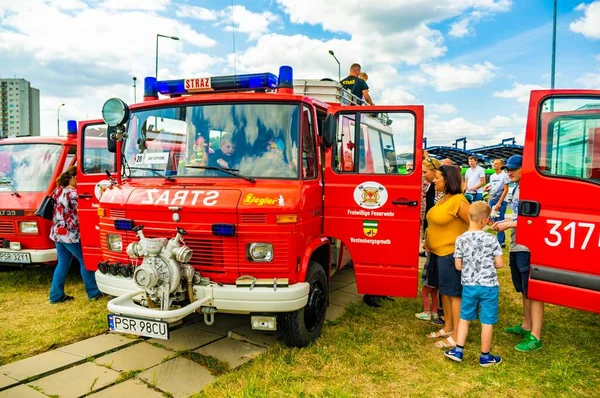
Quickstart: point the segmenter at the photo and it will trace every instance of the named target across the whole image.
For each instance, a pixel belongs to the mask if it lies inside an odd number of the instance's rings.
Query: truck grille
[[[196,236],[184,238],[185,244],[193,250],[193,255],[190,264],[202,272],[216,274],[225,274],[225,268],[237,267],[237,246],[235,238],[226,238],[209,235],[200,237]]]
[[[241,214],[240,217],[240,222],[244,224],[266,224],[267,222],[267,218],[266,214]]]
[[[125,210],[119,209],[110,209],[110,217],[113,218],[125,218]]]
[[[15,233],[15,229],[14,222],[12,221],[0,221],[0,235],[14,235]]]

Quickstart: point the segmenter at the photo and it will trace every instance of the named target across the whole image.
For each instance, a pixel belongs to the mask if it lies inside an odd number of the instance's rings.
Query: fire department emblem
[[[388,196],[386,188],[382,185],[376,182],[364,182],[356,187],[354,193],[354,200],[360,207],[368,209],[374,209],[382,207],[387,202]]]
[[[367,220],[363,221],[363,228],[364,234],[368,237],[373,237],[377,235],[378,229],[378,221],[372,221]]]

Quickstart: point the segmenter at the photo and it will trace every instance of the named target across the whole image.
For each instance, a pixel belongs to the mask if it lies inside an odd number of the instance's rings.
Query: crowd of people
[[[423,160],[423,205],[421,215],[423,230],[422,248],[426,254],[427,260],[423,271],[421,295],[425,311],[415,314],[420,319],[444,325],[440,330],[427,334],[428,338],[437,340],[434,346],[445,349],[445,356],[457,362],[462,362],[469,323],[478,318],[482,325],[480,365],[485,367],[502,363],[502,358],[491,353],[493,327],[498,321],[498,301],[499,285],[496,269],[503,267],[503,249],[505,245],[505,230],[516,228],[522,160],[520,155],[511,156],[506,163],[500,158],[494,162],[495,174],[490,177],[491,188],[488,202],[481,200],[486,177],[474,156],[469,159],[469,166],[463,182],[460,167],[455,165],[448,158],[441,161],[432,158],[426,153]],[[509,252],[511,275],[515,291],[522,294],[523,308],[523,321],[518,325],[505,328],[505,332],[519,336],[523,340],[514,348],[522,353],[542,349],[541,334],[544,307],[543,303],[529,299],[527,282],[531,264],[529,249],[516,243],[516,232],[513,231]],[[513,219],[505,219],[509,182],[514,182],[516,186],[512,194]],[[489,228],[497,233],[496,237],[485,230]]]

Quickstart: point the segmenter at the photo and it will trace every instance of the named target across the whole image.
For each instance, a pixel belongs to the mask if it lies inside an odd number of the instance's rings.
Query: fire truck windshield
[[[156,176],[155,172],[147,169],[158,170],[168,176],[189,177],[214,177],[233,178],[238,174],[244,178],[274,178],[291,179],[298,178],[299,134],[299,104],[251,103],[221,104],[183,106],[133,111],[128,124],[128,136],[124,146],[125,166],[131,177],[147,177]],[[233,170],[237,173],[226,172]]]
[[[41,192],[46,190],[51,182],[52,175],[56,169],[59,158],[63,148],[61,145],[53,144],[9,144],[0,146],[0,192],[9,192],[15,190],[18,192]]]

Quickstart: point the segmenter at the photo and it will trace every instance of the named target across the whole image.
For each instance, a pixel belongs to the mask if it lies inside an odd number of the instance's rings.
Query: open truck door
[[[416,297],[418,284],[418,260],[422,174],[421,170],[423,123],[423,106],[335,106],[330,109],[323,130],[323,140],[327,148],[325,152],[324,196],[324,235],[341,240],[351,254],[359,293],[403,297]],[[406,162],[414,162],[414,170],[406,172]]]
[[[110,184],[106,171],[107,169],[116,180],[115,170],[116,172],[116,155],[108,151],[107,127],[102,120],[80,122],[79,124],[77,189],[78,193],[78,210],[80,225],[82,249],[85,265],[88,270],[96,270],[99,262],[103,261],[100,238],[98,209],[99,205],[99,200],[105,190]]]
[[[531,252],[531,270],[529,282],[529,298],[569,307],[600,313],[600,269],[598,262],[600,253],[600,91],[566,90],[535,91],[531,93],[522,172],[517,234],[517,242],[528,247]]]

